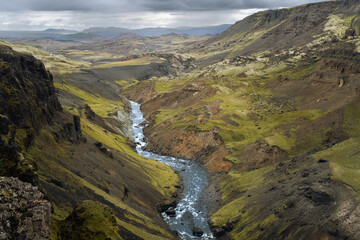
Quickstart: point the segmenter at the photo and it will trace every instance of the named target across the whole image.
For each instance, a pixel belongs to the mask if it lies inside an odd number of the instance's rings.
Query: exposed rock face
[[[16,178],[0,177],[0,239],[37,240],[48,239],[50,234],[50,228],[51,206],[50,202],[44,199],[44,195],[39,191],[37,187],[32,186],[31,184],[22,182]]]
[[[0,45],[0,124],[1,128],[0,132],[3,136],[0,141],[0,157],[2,160],[0,167],[0,175],[17,177],[22,180],[34,184],[38,182],[32,166],[21,154],[21,147],[28,148],[33,144],[35,136],[44,124],[52,124],[54,115],[62,110],[61,106],[56,95],[52,75],[45,68],[41,61],[37,60],[33,56],[16,52],[9,47]],[[64,130],[71,133],[70,128],[74,128],[73,132],[80,131],[79,121],[77,127],[75,119],[69,126],[64,126]]]
[[[0,176],[10,176],[17,177],[21,180],[35,185],[38,183],[38,178],[34,171],[32,166],[23,156],[19,151],[19,149],[16,145],[12,144],[9,145],[0,135],[0,157],[1,161],[0,170]]]
[[[350,37],[354,37],[356,33],[355,29],[351,28],[350,28],[346,30],[345,34],[344,39],[346,39]]]
[[[51,123],[53,114],[62,109],[55,93],[55,89],[52,76],[45,68],[41,61],[37,60],[33,56],[16,52],[10,48],[5,46],[0,46],[0,105],[1,125],[5,127],[11,124],[21,128],[33,128],[38,131],[42,123]],[[6,130],[2,132],[6,135]]]
[[[124,58],[121,60],[128,60],[135,59],[143,57],[158,57],[166,60],[164,63],[160,64],[153,64],[154,72],[162,73],[164,76],[171,77],[169,78],[179,76],[186,72],[189,72],[195,69],[196,66],[194,64],[195,59],[190,57],[191,58],[185,58],[181,55],[177,55],[168,53],[146,53],[148,54],[136,55],[131,55]],[[152,77],[152,75],[157,75],[155,74],[147,73],[149,74],[146,74],[142,77],[138,78],[138,80],[145,80]]]

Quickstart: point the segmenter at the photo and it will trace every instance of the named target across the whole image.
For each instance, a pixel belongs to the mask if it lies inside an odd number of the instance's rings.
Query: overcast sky
[[[251,14],[261,10],[295,6],[302,4],[323,1],[321,0],[0,0],[0,30],[43,30],[47,28],[63,28],[77,30],[96,26],[107,27],[111,26],[131,28],[158,27],[202,26],[217,25],[226,23],[231,24]]]

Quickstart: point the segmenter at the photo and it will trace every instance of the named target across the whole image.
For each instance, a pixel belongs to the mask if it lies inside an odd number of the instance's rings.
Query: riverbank
[[[213,237],[208,222],[208,216],[206,206],[201,197],[204,190],[208,185],[208,177],[206,169],[201,165],[193,161],[160,155],[143,150],[146,145],[143,132],[145,119],[140,109],[140,104],[130,101],[132,110],[130,117],[133,122],[132,127],[134,136],[133,136],[137,151],[140,155],[151,159],[155,159],[171,167],[178,172],[182,176],[184,189],[182,193],[181,198],[176,207],[172,208],[162,215],[169,225],[171,229],[177,231],[181,239],[210,239]]]

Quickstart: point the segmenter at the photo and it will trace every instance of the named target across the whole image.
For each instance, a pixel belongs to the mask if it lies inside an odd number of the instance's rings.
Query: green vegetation
[[[41,49],[37,47],[26,45],[14,44],[1,40],[0,39],[0,44],[6,45],[12,47],[16,51],[33,55],[33,56],[42,61],[47,69],[52,71],[52,73],[61,74],[74,72],[78,72],[81,69],[90,67],[90,63],[83,61],[79,61],[71,59],[62,55],[53,54]]]
[[[189,114],[189,110],[203,112],[201,108],[194,110],[192,106],[173,109],[160,109],[156,116],[156,126],[164,122],[171,121],[170,128],[186,128],[195,125],[199,131],[208,131],[212,129],[216,126],[219,130],[218,131],[227,148],[231,148],[235,150],[234,154],[227,157],[227,159],[236,163],[238,156],[242,154],[240,149],[250,143],[254,142],[259,139],[264,139],[271,145],[275,145],[285,150],[292,156],[296,156],[321,147],[326,135],[332,129],[318,129],[316,133],[312,133],[300,138],[296,135],[299,129],[296,123],[290,130],[285,132],[282,126],[294,123],[301,119],[306,123],[314,121],[328,112],[314,109],[310,110],[299,110],[293,111],[296,107],[296,102],[285,96],[280,96],[273,94],[270,90],[266,88],[266,84],[269,80],[260,80],[256,77],[245,78],[241,77],[206,77],[205,86],[217,89],[217,93],[202,100],[203,105],[213,102],[220,101],[220,112],[213,116],[211,116],[202,123],[197,122],[197,117],[193,115]],[[155,80],[155,88],[159,86],[157,91],[162,92],[170,91],[176,87],[183,86],[190,83],[186,78],[182,78],[177,81],[161,81]],[[294,72],[283,72],[284,76],[288,76],[290,79],[297,80],[306,76],[316,69],[317,63],[306,67]],[[277,72],[272,75],[276,77],[281,73]]]
[[[213,221],[215,226],[223,226],[229,224],[235,229],[241,229],[241,231],[235,231],[231,233],[232,238],[237,239],[258,239],[261,233],[260,228],[266,228],[278,219],[273,214],[267,217],[263,216],[259,217],[261,214],[258,209],[254,206],[256,203],[250,201],[246,196],[233,198],[241,193],[247,192],[259,187],[266,183],[265,174],[272,170],[272,166],[249,171],[240,172],[236,171],[232,171],[221,179],[222,181],[221,185],[223,201],[225,203],[216,213],[211,216],[211,220]]]
[[[139,81],[135,79],[133,79],[126,81],[127,80],[122,80],[116,81],[114,82],[121,86],[123,94],[124,93],[129,89],[132,89],[137,86],[138,86]]]
[[[323,158],[331,161],[330,165],[332,169],[333,177],[337,180],[341,181],[347,184],[353,188],[357,193],[359,199],[360,197],[360,142],[360,138],[351,138],[332,147],[326,150],[317,153],[312,156],[318,159]]]
[[[343,130],[351,137],[360,137],[360,101],[354,101],[348,105],[345,111],[343,127]]]
[[[143,57],[141,58],[137,58],[129,60],[124,61],[120,61],[112,62],[96,65],[95,64],[94,68],[105,68],[118,67],[124,66],[143,65],[147,65],[151,63],[160,63],[163,61],[159,58],[155,57]]]
[[[250,171],[244,171],[240,172],[235,170],[233,170],[223,177],[221,185],[223,202],[227,203],[235,194],[233,193],[238,193],[252,189],[260,186],[266,182],[264,176],[267,172],[271,171],[274,167],[273,166],[269,166],[258,169]]]
[[[97,202],[89,201],[85,201],[78,205],[75,209],[73,213],[65,220],[60,223],[60,235],[59,233],[61,239],[87,239],[92,240],[101,239],[118,240],[123,239],[119,234],[119,229],[116,218],[112,210],[108,207],[104,205]]]
[[[117,134],[106,132],[103,129],[87,120],[88,119],[81,118],[82,131],[88,136],[106,145],[107,146],[119,151],[123,154],[128,156],[132,159],[131,164],[137,167],[143,174],[149,178],[148,180],[159,192],[165,196],[170,197],[172,193],[176,191],[175,186],[179,180],[177,175],[173,171],[171,168],[155,160],[147,159],[142,157],[136,153],[126,144],[127,140],[123,137]]]
[[[155,82],[154,90],[159,94],[167,92],[169,92],[173,89],[184,84],[185,84],[191,80],[191,75],[189,75],[189,76],[174,80],[175,79],[160,78],[156,78],[150,79]]]
[[[328,17],[328,21],[325,26],[324,29],[325,33],[326,31],[330,32],[335,35],[339,38],[342,38],[344,35],[346,31],[350,26],[349,22],[342,18],[345,16],[341,15],[331,15]]]
[[[82,99],[84,104],[88,104],[95,113],[102,117],[108,117],[111,115],[116,115],[119,109],[123,109],[124,105],[125,104],[121,101],[111,100],[104,98],[99,95],[90,93],[86,91],[72,85],[68,84],[65,81],[61,83],[57,82],[54,83],[55,87],[71,94]]]
[[[117,220],[120,225],[127,228],[132,219],[136,219],[146,229],[150,229],[162,235],[170,238],[170,235],[164,230],[159,227],[150,219],[141,213],[130,207],[117,197],[109,194],[83,178],[77,175],[65,168],[55,161],[50,159],[71,159],[71,144],[66,142],[62,143],[55,139],[50,129],[43,129],[37,138],[36,145],[29,149],[26,157],[37,164],[39,177],[42,181],[46,181],[53,176],[65,183],[71,194],[75,194],[76,191],[86,195],[90,193],[89,198],[92,198],[92,194],[100,196],[105,200],[123,211],[127,212],[128,220],[124,219],[121,221]],[[138,158],[128,158],[131,164],[135,166],[144,174],[149,177],[149,183],[154,185],[161,193],[170,195],[170,191],[175,191],[173,185],[177,184],[178,178],[167,166],[154,161],[142,159],[131,150],[124,142],[120,143],[123,139],[118,136],[120,140],[117,149],[121,149],[120,154],[124,154],[124,151],[129,151],[125,155],[130,154]],[[58,196],[53,196],[51,192],[48,193],[54,206],[54,210],[53,217],[54,221],[58,223],[64,220],[72,212],[72,206],[65,202]],[[112,135],[108,137],[100,136],[98,140],[103,140],[110,145],[111,141],[116,141]],[[136,235],[142,236],[146,235],[146,231],[134,226],[133,229],[140,232],[132,232]],[[94,212],[94,219],[89,219],[86,225],[89,227],[93,221],[97,221],[96,212]],[[59,187],[56,193],[62,192],[65,196],[67,191]],[[58,224],[54,226],[54,228],[59,228]],[[99,128],[95,125],[92,125],[93,128]],[[99,133],[104,131],[99,129],[98,132]],[[159,178],[162,182],[156,182]],[[55,235],[52,239],[57,239]],[[85,134],[88,132],[84,129]],[[113,146],[117,145],[114,142]]]
[[[360,39],[359,39],[355,42],[356,48],[355,50],[359,53],[360,53]]]

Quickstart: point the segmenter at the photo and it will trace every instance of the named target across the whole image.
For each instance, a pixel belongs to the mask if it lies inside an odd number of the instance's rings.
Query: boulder
[[[344,37],[342,38],[347,39],[350,37],[354,37],[356,33],[355,29],[351,28],[348,28],[345,33]]]
[[[221,227],[213,229],[213,233],[215,237],[220,237],[224,235],[225,235],[226,231]]]
[[[196,236],[201,237],[203,234],[203,230],[202,229],[197,227],[193,227],[192,230],[194,236]]]
[[[170,208],[166,210],[165,213],[166,214],[171,217],[174,217],[176,214],[176,212],[174,208]]]
[[[157,210],[160,212],[164,212],[170,208],[175,208],[177,204],[176,205],[176,201],[164,201],[157,205]]]
[[[95,142],[94,145],[103,153],[108,157],[112,159],[114,158],[112,153],[110,149],[106,148],[101,142]]]

